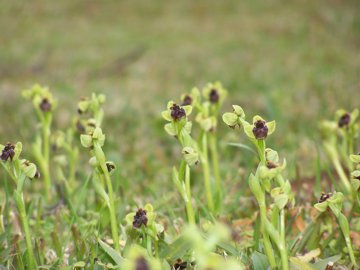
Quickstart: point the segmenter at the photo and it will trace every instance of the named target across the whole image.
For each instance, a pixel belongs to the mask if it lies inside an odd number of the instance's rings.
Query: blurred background
[[[182,93],[190,91],[193,86],[203,87],[207,82],[220,80],[230,93],[223,110],[230,110],[230,104],[238,104],[244,107],[249,117],[259,113],[269,120],[277,119],[277,132],[271,137],[271,145],[287,158],[293,175],[314,175],[313,166],[319,141],[318,122],[325,118],[332,118],[336,109],[343,108],[350,110],[360,106],[360,6],[358,1],[323,0],[315,1],[251,1],[144,1],[1,1],[0,6],[0,138],[1,143],[21,140],[29,154],[37,121],[30,104],[21,97],[21,91],[37,83],[48,86],[59,100],[54,128],[67,128],[76,112],[77,102],[82,96],[88,96],[93,92],[107,94],[105,132],[108,136],[107,151],[120,166],[124,183],[137,183],[151,190],[150,182],[169,182],[171,166],[178,164],[180,153],[177,143],[163,131],[164,121],[159,117],[168,100],[178,100]],[[224,163],[232,162],[234,169],[244,160],[242,150],[228,150],[227,142],[248,142],[229,129],[220,121],[219,127]],[[230,179],[238,176],[241,172],[235,171]]]

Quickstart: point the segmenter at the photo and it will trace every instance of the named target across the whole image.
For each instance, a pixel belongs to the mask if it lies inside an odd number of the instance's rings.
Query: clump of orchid
[[[103,110],[100,105],[105,102],[105,97],[102,95],[98,95],[93,94],[91,99],[85,99],[81,101],[78,106],[81,113],[82,114],[89,112],[91,118],[87,119],[87,123],[93,123],[90,125],[86,125],[85,134],[81,134],[80,139],[82,146],[89,149],[91,157],[89,162],[93,169],[93,175],[92,173],[94,187],[97,192],[104,200],[109,210],[112,236],[115,248],[119,253],[120,248],[117,219],[112,181],[110,176],[116,168],[115,164],[112,162],[107,160],[104,152],[102,148],[105,142],[105,135],[100,127],[103,115]]]
[[[185,202],[187,214],[187,217],[190,223],[195,223],[195,216],[192,204],[192,201],[190,185],[190,166],[193,166],[199,163],[199,151],[197,143],[191,136],[192,123],[188,120],[188,116],[192,113],[192,105],[179,105],[172,101],[167,103],[167,110],[163,111],[162,114],[163,118],[169,122],[164,127],[166,132],[171,136],[175,137],[180,143],[182,147],[182,162],[178,171],[174,166],[173,171],[173,179],[174,183]]]
[[[24,186],[25,182],[27,179],[31,180],[35,178],[39,178],[40,174],[35,164],[25,159],[20,159],[20,155],[22,151],[22,145],[20,141],[14,145],[12,143],[8,143],[5,145],[0,145],[0,150],[1,154],[0,158],[0,162],[2,166],[8,174],[13,181],[16,187],[13,194],[15,203],[17,207],[20,217],[23,232],[25,236],[26,248],[27,248],[26,253],[27,262],[29,269],[36,269],[36,262],[34,254],[32,241],[29,223],[29,218],[26,212],[26,207],[23,194]]]
[[[41,133],[37,134],[32,148],[32,152],[37,163],[41,169],[44,180],[45,188],[45,192],[47,200],[50,200],[52,192],[52,184],[50,170],[50,146],[51,126],[53,118],[53,112],[57,106],[57,102],[48,88],[36,84],[29,89],[23,91],[23,96],[27,99],[31,100],[36,113],[40,121]]]
[[[244,132],[257,149],[258,156],[260,161],[257,168],[256,172],[251,174],[249,178],[249,186],[257,201],[260,210],[261,230],[264,250],[269,262],[271,269],[275,269],[279,267],[282,269],[289,269],[289,262],[287,250],[285,215],[285,211],[295,203],[291,188],[290,182],[282,177],[282,173],[286,166],[286,160],[280,163],[278,153],[270,148],[266,148],[266,138],[274,132],[276,126],[275,121],[268,122],[261,117],[257,115],[253,117],[252,123],[247,122],[244,110],[239,105],[233,105],[233,111],[223,114],[223,120],[230,128],[243,128]],[[268,210],[267,194],[270,194],[273,200]],[[280,261],[275,257],[280,256]]]
[[[104,114],[104,112],[102,106],[105,103],[106,99],[105,95],[92,93],[91,97],[84,97],[79,101],[78,105],[79,123],[82,124],[80,119],[86,119],[86,123],[91,125],[91,123],[96,123],[97,126],[101,126],[103,120]]]
[[[350,234],[350,230],[349,223],[346,217],[342,212],[344,197],[343,193],[334,191],[334,193],[322,194],[318,202],[313,206],[321,213],[325,213],[329,209],[333,213],[336,218],[345,240],[346,245],[348,254],[349,254],[352,266],[357,267],[357,264],[355,258],[354,252],[352,246]]]
[[[164,227],[160,224],[155,222],[156,214],[151,204],[146,204],[143,208],[139,208],[134,212],[127,214],[125,219],[126,221],[126,229],[128,237],[126,242],[128,247],[129,246],[136,243],[147,249],[149,255],[159,256],[159,237],[164,231]]]
[[[202,162],[203,172],[205,181],[211,183],[211,174],[210,167],[211,165],[214,181],[214,188],[215,192],[211,191],[212,195],[211,198],[216,198],[208,202],[210,210],[214,212],[218,211],[221,205],[222,199],[222,185],[219,165],[217,132],[217,126],[220,110],[227,95],[227,91],[219,81],[214,83],[208,83],[202,90],[201,99],[200,97],[195,100],[194,106],[196,109],[197,114],[195,120],[200,125],[200,132],[198,140],[203,155]],[[192,91],[196,93],[196,89]],[[211,157],[211,163],[209,158],[209,157]]]
[[[221,190],[222,191],[220,171],[219,167],[218,148],[216,135],[217,119],[219,115],[220,109],[226,97],[227,93],[219,81],[215,83],[208,83],[201,91],[197,88],[193,88],[190,93],[182,95],[180,105],[170,102],[168,105],[168,111],[163,112],[163,117],[172,123],[165,125],[165,129],[169,134],[178,138],[183,147],[184,159],[190,166],[196,164],[200,161],[203,171],[204,184],[206,192],[207,205],[210,212],[214,213],[219,209],[222,198]],[[187,168],[182,165],[178,171],[174,170],[173,179],[181,194],[185,201],[189,204],[189,198],[191,198],[190,187],[186,189],[187,184],[186,183]],[[199,124],[200,129],[199,136],[196,141],[194,140],[184,133],[190,134],[192,125],[188,119],[193,107],[196,111],[195,122]],[[184,109],[185,115],[179,114],[185,118],[175,116],[178,107]],[[213,172],[214,186],[213,184],[210,166]],[[192,211],[188,204],[188,214]],[[195,220],[191,218],[192,224]],[[211,156],[211,164],[209,158]],[[179,109],[180,113],[183,110]],[[178,132],[180,130],[184,131]]]
[[[358,109],[353,110],[352,112],[348,112],[342,109],[335,112],[335,119],[332,121],[323,121],[320,126],[322,133],[324,150],[334,167],[341,181],[341,189],[347,194],[351,196],[353,192],[350,182],[350,175],[347,174],[347,171],[352,172],[354,168],[352,163],[348,157],[355,152],[355,142],[359,135],[359,124],[357,120],[359,113]]]

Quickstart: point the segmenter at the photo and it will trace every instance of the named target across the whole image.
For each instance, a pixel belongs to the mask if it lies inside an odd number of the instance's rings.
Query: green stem
[[[99,144],[98,143],[94,143],[95,155],[98,161],[99,162],[104,175],[108,193],[109,199],[109,206],[108,204],[110,214],[111,228],[115,249],[119,252],[120,252],[118,229],[117,223],[115,206],[114,199],[112,183],[110,177],[109,173],[107,169],[104,152],[102,150]]]
[[[350,237],[345,237],[346,244],[348,249],[348,254],[349,252],[350,259],[353,265],[353,266],[357,267],[356,259],[355,258],[354,253],[351,242]]]
[[[45,185],[46,193],[47,200],[50,201],[51,197],[51,185],[50,170],[49,166],[50,160],[50,134],[51,116],[49,116],[50,118],[44,120],[45,123],[42,124],[43,142],[43,154],[42,152],[43,159],[43,163],[42,165]]]
[[[345,189],[348,194],[351,194],[351,186],[347,177],[342,167],[338,158],[334,157],[332,161],[333,161],[333,164],[343,184]]]
[[[150,256],[152,256],[152,243],[150,235],[147,235],[146,240],[147,249],[149,257]]]
[[[265,145],[265,140],[257,140],[256,146],[257,146],[258,153],[260,160],[261,164],[264,165],[266,164],[265,150],[266,144]]]
[[[109,199],[109,207],[111,223],[111,227],[112,235],[114,243],[115,249],[119,252],[120,252],[119,237],[118,232],[116,215],[115,206],[114,200],[113,191],[111,180],[108,172],[106,171],[105,173],[104,171],[106,183],[108,191]]]
[[[195,224],[195,217],[192,205],[192,199],[190,183],[190,169],[188,165],[186,165],[185,172],[185,184],[187,199],[186,203],[186,207],[188,219],[190,224]]]
[[[269,262],[271,269],[276,269],[276,263],[274,255],[272,246],[270,240],[269,235],[266,229],[265,219],[267,218],[266,215],[266,207],[265,202],[262,203],[258,202],[259,204],[260,211],[261,225],[261,229],[263,236],[264,246],[265,252]]]
[[[347,177],[341,164],[339,159],[339,155],[336,148],[334,144],[329,142],[325,142],[324,145],[324,147],[327,153],[330,158],[331,162],[332,162],[339,177],[342,182],[346,192],[349,194],[351,194],[351,190],[352,190],[348,177]]]
[[[23,195],[17,191],[15,191],[14,195],[15,201],[17,205],[19,211],[21,223],[22,225],[25,237],[26,244],[27,250],[27,256],[29,268],[30,270],[36,269],[36,262],[34,256],[32,245],[31,236],[29,227],[28,218],[26,213],[25,204],[23,199]]]
[[[263,197],[261,201],[258,201],[260,211],[261,225],[261,229],[263,237],[264,245],[265,252],[269,262],[271,269],[276,269],[276,263],[272,246],[269,236],[269,235],[266,229],[266,223],[265,221],[267,220],[266,213],[265,192],[263,191],[262,197]],[[256,148],[257,146],[258,154],[260,159],[260,163],[264,166],[266,162],[265,153],[265,141],[263,140],[258,140],[255,142]]]
[[[280,235],[283,248],[283,250],[280,250],[280,253],[282,262],[282,266],[284,270],[288,270],[289,268],[288,261],[288,257],[286,248],[286,244],[285,225],[285,213],[284,209],[281,209],[280,212]]]
[[[208,148],[207,135],[208,134],[204,133],[202,139],[202,156],[203,154],[202,163],[203,171],[205,188],[206,192],[207,202],[210,212],[214,212],[214,204],[213,200],[212,193],[210,178],[209,162],[208,157]]]
[[[216,134],[211,132],[210,136],[210,146],[212,162],[212,166],[214,174],[215,180],[215,188],[217,201],[220,203],[222,198],[221,175],[220,177],[219,162],[217,144]]]
[[[350,172],[354,170],[354,165],[349,158],[350,155],[354,153],[354,148],[352,132],[347,132],[346,136],[347,144],[347,156],[345,160],[347,160],[347,162],[348,168]]]
[[[350,257],[351,263],[352,261],[353,266],[357,267],[357,265],[352,247],[350,236],[350,227],[346,217],[340,212],[337,216],[338,222],[340,226],[342,232],[345,239],[347,248],[348,248],[348,252]]]

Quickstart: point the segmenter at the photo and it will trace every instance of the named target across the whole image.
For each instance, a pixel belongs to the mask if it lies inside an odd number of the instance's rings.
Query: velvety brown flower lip
[[[173,120],[177,121],[186,116],[185,110],[180,106],[174,103],[170,109],[171,111],[171,116]]]
[[[15,146],[13,144],[9,143],[7,143],[2,151],[2,153],[0,157],[1,160],[6,161],[10,158],[11,162],[12,161],[15,155],[15,150],[14,152]]]
[[[332,193],[325,193],[323,191],[318,202],[321,203],[329,199],[332,195]]]
[[[110,172],[115,169],[115,166],[112,164],[108,162],[106,164],[108,172]]]
[[[41,176],[40,172],[37,170],[35,174],[34,178],[39,179]]]
[[[147,262],[144,257],[139,257],[136,261],[136,265],[135,270],[148,270],[150,269],[147,263]]]
[[[351,118],[350,114],[348,113],[344,113],[346,114],[342,115],[338,122],[338,126],[341,128],[345,126],[348,126],[350,122]]]
[[[133,226],[135,228],[139,228],[143,225],[146,226],[148,221],[148,219],[146,215],[147,212],[141,208],[139,208],[134,217]]]
[[[191,96],[187,95],[183,98],[182,104],[180,105],[184,106],[193,104],[192,103],[192,99]]]
[[[85,132],[85,128],[83,124],[82,124],[80,120],[79,119],[76,123],[76,129],[77,129],[79,133],[84,134]]]
[[[52,107],[51,104],[47,98],[43,98],[39,106],[42,111],[44,112],[48,112],[50,111]]]
[[[212,103],[216,103],[218,102],[220,97],[219,98],[219,94],[217,90],[216,89],[212,89],[210,92],[209,97],[210,102]]]
[[[326,269],[324,270],[333,270],[334,269],[333,266],[334,268],[334,263],[333,262],[329,262],[326,266]]]
[[[273,169],[278,167],[278,165],[271,161],[267,161],[266,163],[266,167],[269,169]]]
[[[181,259],[177,259],[175,263],[173,264],[173,268],[171,269],[178,270],[185,270],[187,267],[187,262],[183,262]]]
[[[254,124],[253,133],[256,139],[260,140],[261,139],[265,139],[267,136],[268,132],[268,128],[265,121],[261,120],[257,120]]]

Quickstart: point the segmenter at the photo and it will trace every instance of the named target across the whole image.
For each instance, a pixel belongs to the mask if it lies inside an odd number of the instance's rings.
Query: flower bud
[[[83,113],[87,112],[88,108],[89,108],[90,102],[87,98],[82,98],[82,99],[78,104],[78,112],[79,114],[83,114]]]
[[[92,145],[92,137],[91,135],[83,134],[80,137],[80,139],[82,146],[86,148],[90,148]]]

